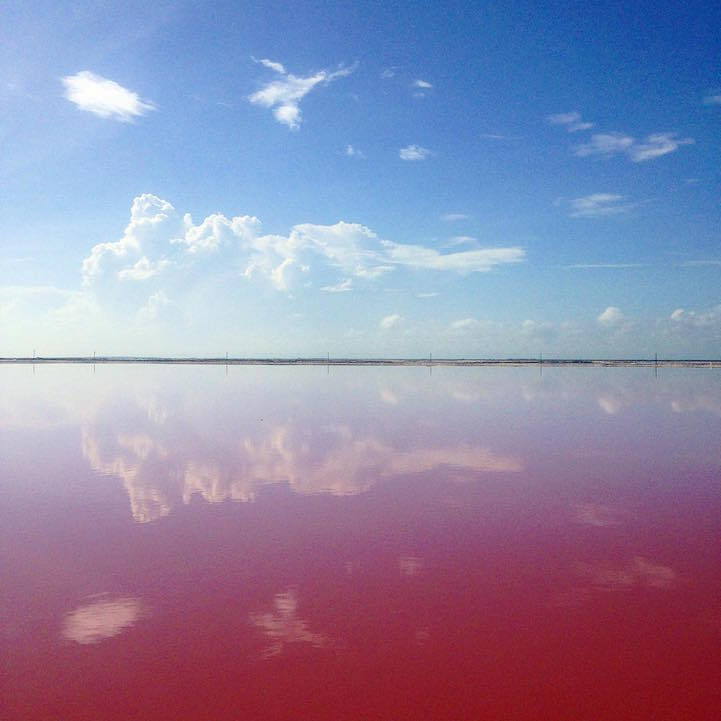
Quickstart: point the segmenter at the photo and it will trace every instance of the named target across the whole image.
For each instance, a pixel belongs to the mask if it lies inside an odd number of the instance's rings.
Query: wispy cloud
[[[412,85],[414,88],[425,89],[431,89],[434,87],[431,83],[421,79],[417,79],[413,81]]]
[[[344,150],[344,154],[349,157],[360,159],[365,158],[365,154],[360,150],[354,146],[349,143]]]
[[[422,292],[416,294],[417,299],[418,298],[430,298],[439,296],[439,292]]]
[[[441,220],[448,222],[453,222],[470,219],[470,215],[462,213],[448,213],[441,215]]]
[[[571,112],[547,115],[547,122],[553,125],[560,125],[565,127],[568,132],[575,132],[592,128],[595,124],[591,122],[583,121],[580,113],[576,111]]]
[[[400,244],[389,241],[382,241],[386,251],[386,256],[389,261],[396,264],[417,268],[440,270],[451,270],[463,274],[474,272],[487,272],[495,266],[501,264],[522,262],[525,258],[525,251],[518,247],[489,248],[442,254],[435,249],[409,244]]]
[[[402,160],[409,161],[421,161],[426,159],[431,155],[431,151],[419,145],[409,145],[399,150],[399,156]]]
[[[563,266],[568,269],[592,269],[596,268],[605,269],[616,269],[633,268],[646,267],[646,264],[636,263],[580,263],[578,264],[574,264]]]
[[[452,247],[462,245],[473,245],[477,244],[477,240],[474,236],[460,235],[451,238],[443,245],[447,247]]]
[[[347,292],[353,290],[353,283],[351,278],[346,278],[337,284],[333,285],[325,286],[321,287],[321,290],[326,292],[333,293]]]
[[[630,203],[623,203],[624,196],[616,194],[604,193],[597,193],[570,200],[569,203],[571,210],[570,217],[601,217],[625,213],[632,209],[634,205]]]
[[[679,138],[677,133],[654,133],[647,136],[643,142],[638,142],[631,136],[617,132],[593,134],[589,142],[576,146],[574,153],[578,157],[597,156],[610,156],[620,154],[625,154],[634,162],[644,162],[674,152],[681,146],[695,143],[693,138]]]
[[[681,146],[691,144],[695,142],[692,138],[678,138],[676,133],[657,133],[647,136],[645,142],[635,144],[630,148],[629,155],[634,162],[642,162],[674,152]]]
[[[625,134],[616,132],[607,133],[593,134],[589,142],[577,146],[574,151],[574,154],[580,157],[584,157],[594,155],[611,155],[626,152],[630,149],[634,142],[634,138]]]
[[[710,93],[704,97],[703,102],[704,105],[721,105],[721,93],[717,93],[713,92],[715,93]]]
[[[123,122],[132,122],[134,118],[141,116],[150,111],[155,109],[153,102],[141,100],[138,94],[113,81],[88,71],[81,71],[74,75],[62,77],[61,81],[65,89],[65,97],[80,109],[94,114],[103,118],[117,120]]]
[[[338,78],[348,76],[355,70],[355,66],[347,68],[342,67],[333,72],[325,70],[303,77],[288,73],[281,63],[266,59],[254,60],[254,61],[275,72],[282,77],[268,83],[259,90],[252,94],[248,98],[251,103],[272,109],[277,121],[287,126],[292,130],[299,130],[302,120],[300,103],[307,94],[317,86],[326,85]]]
[[[702,259],[700,260],[691,260],[680,263],[684,267],[712,266],[721,266],[721,259]]]
[[[403,319],[401,315],[397,314],[392,314],[387,316],[383,317],[379,323],[379,327],[384,330],[389,330],[398,327],[401,323]]]

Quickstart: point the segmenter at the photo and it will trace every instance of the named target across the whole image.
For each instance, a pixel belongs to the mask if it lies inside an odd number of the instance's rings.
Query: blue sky
[[[620,356],[718,357],[721,353],[721,74],[719,70],[721,11],[714,3],[462,3],[188,2],[58,3],[5,2],[0,10],[0,192],[0,355],[43,353],[302,355],[465,356]]]

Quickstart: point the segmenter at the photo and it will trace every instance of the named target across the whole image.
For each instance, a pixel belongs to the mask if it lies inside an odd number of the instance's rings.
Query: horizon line
[[[291,357],[174,356],[59,356],[16,356],[0,357],[0,364],[162,364],[231,365],[402,365],[410,366],[453,365],[590,365],[663,365],[721,367],[721,359],[701,358],[688,358],[676,359],[652,357],[614,358],[545,358],[541,355],[537,358],[511,356],[490,358],[470,357],[451,358],[415,357],[332,357],[327,356]]]

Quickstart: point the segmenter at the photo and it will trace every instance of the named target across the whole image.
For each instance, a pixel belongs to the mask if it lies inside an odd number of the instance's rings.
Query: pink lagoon
[[[183,366],[17,366],[0,368],[0,481],[2,717],[8,721],[144,719],[297,719],[340,720],[627,719],[710,721],[719,718],[721,475],[721,377],[717,369],[589,368],[502,368]]]

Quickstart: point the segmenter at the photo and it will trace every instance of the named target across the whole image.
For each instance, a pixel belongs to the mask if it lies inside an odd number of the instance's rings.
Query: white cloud
[[[691,138],[677,138],[677,133],[657,133],[647,136],[645,142],[636,144],[630,148],[629,154],[633,162],[642,162],[674,152],[682,145],[693,144],[695,141]]]
[[[352,157],[360,159],[366,157],[362,151],[350,144],[348,144],[345,149],[344,154],[348,157]]]
[[[571,112],[547,115],[547,121],[553,125],[560,125],[565,126],[568,132],[575,132],[592,128],[594,123],[581,120],[581,114],[576,111]]]
[[[628,151],[634,143],[634,138],[624,134],[616,132],[591,135],[590,142],[577,146],[574,152],[578,157],[584,157],[594,155],[611,155]]]
[[[381,241],[386,249],[388,259],[393,263],[410,267],[438,270],[450,270],[463,274],[474,272],[485,272],[490,270],[498,264],[520,262],[525,259],[525,251],[518,247],[490,248],[443,254],[434,249],[416,245],[394,243],[390,241]]]
[[[570,201],[571,210],[570,217],[597,217],[621,214],[629,211],[633,206],[627,203],[621,203],[623,196],[617,194],[603,193],[597,193],[574,199]]]
[[[678,138],[676,133],[654,133],[647,136],[643,142],[638,142],[631,136],[616,132],[591,135],[590,142],[579,145],[574,149],[574,155],[584,157],[596,155],[605,156],[610,156],[618,154],[625,154],[634,162],[644,162],[676,151],[681,146],[695,143],[692,138]]]
[[[281,74],[285,75],[287,72],[285,68],[282,63],[272,61],[268,59],[261,59],[256,62],[262,65]]]
[[[197,298],[190,304],[194,293],[236,293],[246,283],[265,283],[279,291],[288,292],[307,287],[306,292],[347,292],[390,273],[431,270],[463,274],[488,271],[500,264],[521,262],[525,257],[524,250],[516,247],[501,247],[442,253],[435,249],[384,240],[363,224],[342,221],[329,225],[306,223],[293,226],[288,234],[263,234],[260,219],[250,215],[230,217],[215,212],[196,223],[189,214],[182,214],[167,201],[149,193],[134,198],[130,211],[130,220],[119,240],[99,243],[92,247],[82,263],[83,295],[114,313],[128,312],[141,321],[173,317],[186,320],[197,315]],[[16,312],[8,304],[4,313]],[[14,295],[6,300],[14,303]]]
[[[141,100],[137,93],[127,89],[115,82],[88,71],[82,71],[74,75],[66,76],[61,79],[65,89],[65,97],[80,109],[94,114],[103,118],[109,118],[125,122],[129,122],[155,108],[153,103]]]
[[[618,327],[626,321],[626,318],[618,307],[608,306],[597,318],[599,324],[603,326],[611,328],[614,327]]]
[[[421,89],[432,89],[434,85],[424,80],[420,79],[416,79],[412,84],[413,87]]]
[[[440,295],[438,292],[422,292],[416,294],[417,299],[418,298],[429,298],[436,297]]]
[[[714,327],[721,330],[721,303],[707,311],[699,311],[687,310],[680,308],[675,310],[670,316],[670,320],[677,323],[698,328],[710,328]]]
[[[353,290],[352,278],[347,278],[337,284],[333,285],[325,286],[321,287],[322,291],[333,293],[345,292]]]
[[[380,75],[381,79],[388,79],[393,78],[396,74],[396,69],[394,68],[387,68],[382,71]]]
[[[393,314],[383,317],[379,323],[379,327],[384,330],[392,329],[400,325],[402,321],[402,317],[398,314]]]
[[[427,159],[430,155],[431,151],[418,145],[413,144],[400,149],[399,152],[399,156],[402,160],[409,161],[419,161]]]
[[[341,68],[333,72],[322,70],[314,74],[303,77],[296,76],[286,72],[285,67],[280,63],[264,59],[257,62],[283,76],[268,83],[259,90],[252,94],[248,98],[251,103],[272,109],[276,120],[294,130],[298,130],[302,121],[302,116],[299,104],[306,95],[317,86],[328,84],[337,78],[348,76],[355,70],[355,66],[348,68]]]
[[[466,318],[453,321],[450,325],[451,329],[463,331],[473,329],[478,327],[482,324],[479,321],[473,318]]]
[[[706,105],[721,105],[721,93],[711,93],[704,97],[703,102]]]
[[[473,245],[477,244],[477,240],[474,236],[460,235],[459,236],[455,236],[449,239],[444,245],[448,246],[469,245],[467,244]]]
[[[446,213],[441,216],[441,220],[448,222],[453,222],[470,219],[469,215],[462,213]]]

